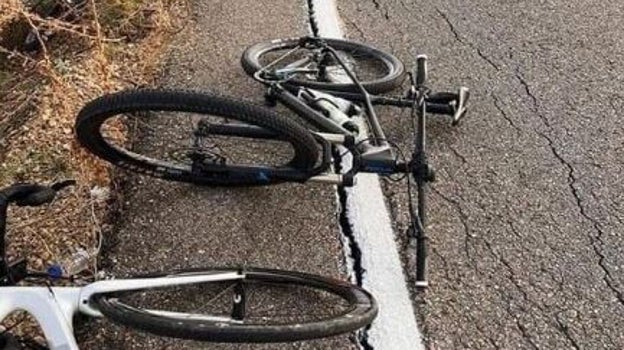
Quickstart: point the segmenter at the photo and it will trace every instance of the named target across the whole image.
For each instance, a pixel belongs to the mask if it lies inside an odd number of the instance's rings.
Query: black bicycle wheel
[[[76,121],[75,129],[79,143],[97,156],[117,166],[136,172],[168,180],[187,182],[205,185],[265,185],[288,181],[296,175],[303,178],[316,164],[320,149],[310,132],[294,122],[282,117],[267,109],[241,101],[224,97],[194,92],[162,90],[131,90],[101,97],[87,104],[80,112]]]
[[[161,336],[213,342],[250,342],[255,343],[286,342],[327,337],[354,331],[371,323],[377,314],[377,305],[373,297],[361,288],[342,281],[303,273],[268,269],[248,268],[242,270],[225,268],[179,272],[167,276],[179,276],[193,274],[238,273],[241,279],[206,283],[119,293],[107,293],[94,295],[91,299],[94,306],[113,322]]]
[[[313,73],[299,74],[284,83],[285,85],[309,87],[313,89],[352,92],[359,92],[358,86],[352,83],[335,61],[332,63],[334,71],[342,73],[340,82],[327,81],[327,60],[314,45],[305,45],[301,47],[302,39],[282,39],[256,44],[246,49],[241,60],[244,69],[251,77],[259,70],[286,54],[289,55],[277,64],[281,67],[296,65]],[[405,71],[402,62],[392,55],[364,44],[351,41],[335,39],[322,39],[325,43],[340,53],[367,91],[374,94],[391,91],[403,82]],[[298,47],[300,49],[292,51]]]

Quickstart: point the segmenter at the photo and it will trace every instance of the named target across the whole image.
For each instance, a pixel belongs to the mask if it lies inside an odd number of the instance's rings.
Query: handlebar
[[[5,285],[13,282],[18,279],[16,271],[22,273],[25,268],[25,261],[20,261],[10,266],[6,260],[6,247],[5,245],[6,221],[9,203],[14,203],[20,206],[39,206],[51,202],[56,196],[57,192],[64,188],[75,184],[75,180],[65,180],[48,186],[30,183],[18,184],[13,185],[0,190],[0,285]]]
[[[75,184],[75,180],[65,180],[48,186],[36,184],[16,184],[0,190],[0,206],[5,205],[6,207],[9,203],[14,202],[19,206],[39,206],[51,202],[55,197],[57,192],[64,188]]]
[[[19,206],[39,206],[52,201],[55,197],[57,192],[64,188],[75,184],[75,180],[65,180],[48,186],[36,184],[16,184],[0,190],[0,255],[4,256],[5,247],[4,240],[6,229],[6,220],[8,207],[10,203],[14,202]]]

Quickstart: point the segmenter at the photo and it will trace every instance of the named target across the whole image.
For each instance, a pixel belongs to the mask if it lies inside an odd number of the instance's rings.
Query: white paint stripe
[[[334,0],[312,0],[315,16],[319,29],[319,36],[323,37],[340,39],[343,38],[343,33],[341,29],[340,18]]]
[[[357,185],[347,190],[347,214],[356,240],[362,253],[362,266],[365,271],[363,277],[363,287],[372,293],[379,303],[379,315],[368,332],[370,344],[377,350],[406,350],[423,349],[422,336],[418,328],[402,268],[389,214],[387,210],[378,177],[371,174],[358,174]],[[336,5],[333,0],[312,0],[319,29],[319,35],[326,37],[339,38],[343,37]],[[352,160],[345,157],[342,168],[349,168]]]
[[[407,289],[390,219],[383,197],[378,177],[371,174],[359,174],[357,186],[347,190],[347,207],[349,220],[361,251],[361,261],[364,271],[362,287],[371,292],[379,303],[379,315],[369,331],[369,343],[380,350],[424,349],[420,332],[417,325],[409,293]]]

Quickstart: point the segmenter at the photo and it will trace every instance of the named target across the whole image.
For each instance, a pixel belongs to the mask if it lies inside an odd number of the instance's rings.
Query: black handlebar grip
[[[355,184],[355,178],[354,174],[348,173],[344,174],[343,173],[343,177],[342,186],[347,187],[353,187]]]
[[[427,77],[427,56],[425,55],[418,55],[416,59],[417,63],[416,72],[416,84],[417,86],[421,86],[425,85]]]
[[[37,184],[17,184],[4,189],[0,190],[0,196],[2,196],[6,202],[14,202],[19,206],[38,206],[50,202],[55,198],[57,191],[68,186],[76,184],[74,180],[69,180],[56,183],[50,186],[46,186]]]
[[[442,114],[446,115],[453,116],[455,112],[455,108],[452,106],[448,104],[432,103],[427,102],[426,105],[427,112],[437,114]]]
[[[443,104],[447,104],[453,101],[455,101],[459,99],[459,95],[457,93],[441,92],[433,92],[429,94],[428,94],[426,98],[426,102],[430,103]]]
[[[39,206],[53,201],[56,195],[56,191],[49,187],[42,187],[33,192],[29,194],[24,197],[16,199],[15,203],[19,206]]]

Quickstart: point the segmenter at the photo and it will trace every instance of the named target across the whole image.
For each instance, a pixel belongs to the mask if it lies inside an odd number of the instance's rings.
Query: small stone
[[[100,203],[104,202],[109,199],[110,195],[110,191],[107,187],[95,186],[91,189],[90,194],[91,198],[97,202]]]

